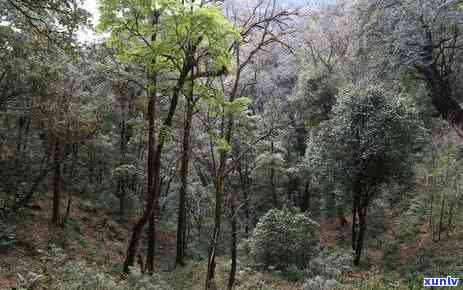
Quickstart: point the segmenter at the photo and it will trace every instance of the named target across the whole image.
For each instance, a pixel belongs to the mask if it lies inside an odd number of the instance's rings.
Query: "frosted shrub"
[[[272,209],[265,214],[259,221],[252,234],[249,244],[251,256],[258,265],[266,267],[273,266],[280,270],[286,270],[291,264],[301,268],[305,267],[307,263],[317,250],[318,246],[318,241],[315,235],[315,230],[318,225],[306,215],[301,213],[293,212],[287,209],[280,210]]]
[[[333,279],[326,279],[320,276],[316,276],[316,277],[307,280],[303,286],[303,290],[323,290],[340,289],[339,287],[341,286],[340,283]]]
[[[349,252],[345,253],[341,252],[333,252],[324,251],[320,255],[309,262],[305,271],[308,278],[305,283],[303,290],[319,290],[340,289],[341,284],[335,279],[339,279],[341,275],[351,270],[352,254]]]
[[[324,251],[317,257],[309,261],[306,270],[306,276],[310,278],[314,277],[319,276],[326,278],[337,279],[343,274],[351,270],[352,256],[350,252],[345,253],[337,252],[332,252]]]
[[[151,275],[147,275],[140,272],[138,268],[131,268],[131,270],[127,280],[128,284],[128,289],[147,290],[171,290],[172,288],[165,282],[162,279],[159,275],[155,273]]]
[[[132,271],[127,280],[119,280],[107,273],[99,272],[95,269],[89,267],[84,263],[69,262],[56,273],[58,278],[51,289],[60,290],[82,290],[86,289],[103,290],[168,290],[172,289],[157,275],[147,276],[149,275],[143,275],[138,271]]]

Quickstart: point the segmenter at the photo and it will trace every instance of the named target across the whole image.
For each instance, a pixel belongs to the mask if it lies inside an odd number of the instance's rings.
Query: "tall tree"
[[[317,137],[310,147],[309,154],[312,168],[320,173],[325,182],[334,184],[333,190],[344,194],[345,201],[350,201],[352,205],[352,247],[355,252],[354,264],[359,266],[367,225],[367,213],[370,205],[380,192],[383,185],[394,183],[399,183],[408,180],[412,171],[411,162],[419,134],[419,120],[410,110],[404,101],[395,99],[387,94],[382,88],[375,86],[370,86],[365,88],[346,90],[339,98],[334,108],[334,115],[333,119],[323,122]]]
[[[460,7],[456,5],[458,1],[420,0],[407,0],[389,4],[382,1],[370,0],[360,2],[360,9],[363,13],[365,23],[373,24],[370,30],[366,29],[364,33],[362,51],[368,51],[367,46],[374,44],[376,52],[381,51],[385,62],[394,70],[404,73],[411,73],[417,79],[424,82],[428,89],[428,96],[434,108],[442,118],[452,126],[463,141],[463,110],[459,104],[461,88],[459,84],[461,64],[461,60],[463,56],[462,41],[462,27],[461,18],[463,14]],[[391,50],[394,57],[389,58]]]
[[[152,185],[149,189],[148,198],[145,211],[134,227],[123,268],[126,273],[133,265],[140,239],[142,230],[147,221],[150,220],[147,260],[147,269],[152,273],[154,265],[155,220],[158,215],[157,211],[159,198],[161,159],[162,151],[169,134],[178,103],[189,75],[196,63],[195,54],[198,48],[207,48],[206,53],[196,57],[209,56],[213,71],[222,71],[228,60],[225,48],[234,36],[233,30],[217,9],[213,7],[200,7],[193,2],[178,2],[162,1],[151,3],[144,1],[136,1],[132,3],[121,3],[117,1],[103,0],[101,4],[102,20],[100,24],[101,28],[110,30],[112,34],[112,43],[120,49],[121,56],[129,60],[142,56],[141,62],[147,67],[147,71],[155,71],[156,75],[166,72],[174,73],[176,77],[165,90],[170,92],[171,96],[168,111],[159,129],[157,144],[148,158],[148,183]],[[157,86],[151,82],[148,91],[151,96],[156,94]],[[205,74],[212,69],[202,67],[195,70],[200,75]],[[149,111],[154,113],[153,103],[149,107]],[[117,13],[118,9],[125,12],[121,15]]]
[[[252,3],[250,8],[242,18],[237,7],[237,3],[231,2],[227,8],[227,13],[237,29],[240,31],[242,42],[234,42],[230,49],[234,57],[235,69],[232,75],[232,80],[230,89],[223,91],[228,98],[228,103],[232,103],[241,96],[242,86],[242,75],[254,58],[260,51],[273,44],[277,43],[281,43],[283,38],[291,32],[289,28],[288,23],[292,15],[296,12],[287,10],[281,8],[276,0],[269,1],[259,1]],[[227,167],[230,145],[232,140],[235,121],[233,110],[223,111],[221,127],[219,137],[224,146],[219,151],[218,166],[213,166],[217,169],[215,173],[215,209],[214,228],[211,238],[207,263],[208,263],[205,287],[206,290],[214,288],[215,269],[216,265],[215,261],[221,228],[222,210],[225,187],[225,181],[228,171]],[[234,285],[234,268],[231,272],[232,277],[229,284]]]

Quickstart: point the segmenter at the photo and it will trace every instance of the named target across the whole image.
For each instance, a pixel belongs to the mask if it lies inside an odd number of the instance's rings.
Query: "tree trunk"
[[[185,252],[186,214],[186,200],[188,181],[188,173],[190,153],[190,142],[191,124],[192,122],[194,105],[193,100],[193,83],[192,81],[190,95],[187,100],[186,105],[186,113],[183,137],[183,147],[181,161],[181,168],[180,173],[181,185],[179,195],[178,223],[177,228],[176,255],[176,259],[175,264],[182,266],[184,265]]]
[[[358,205],[356,193],[354,192],[353,200],[352,215],[352,235],[351,239],[352,243],[352,250],[354,250],[355,252],[356,247],[356,243],[357,239],[356,234],[357,213]]]
[[[120,139],[120,163],[121,165],[126,163],[126,149],[128,140],[127,135],[126,107],[125,100],[121,100],[120,104],[121,108]],[[119,178],[118,184],[119,202],[119,213],[120,221],[124,221],[125,212],[126,184],[125,186],[126,178],[125,176]]]
[[[158,142],[152,162],[148,161],[148,166],[151,166],[152,170],[152,175],[154,182],[148,180],[152,184],[151,191],[153,194],[149,195],[147,205],[143,215],[134,227],[132,236],[127,253],[127,256],[123,268],[124,272],[128,272],[130,266],[133,266],[141,235],[144,226],[150,218],[153,223],[151,229],[152,233],[148,235],[151,240],[152,245],[147,254],[146,269],[151,273],[154,269],[154,248],[156,224],[152,220],[158,216],[157,212],[159,208],[159,195],[160,173],[162,150],[166,140],[168,132],[172,125],[172,122],[178,103],[179,96],[182,89],[191,66],[191,58],[185,62],[172,95],[168,113],[164,121],[158,137]],[[154,102],[153,104],[152,113],[154,117]],[[154,142],[155,141],[150,138],[150,141]],[[153,131],[154,129],[154,121],[153,123]],[[153,86],[152,90],[155,90]]]
[[[231,197],[230,205],[231,227],[231,266],[228,284],[228,290],[232,289],[235,282],[235,278],[237,265],[237,224],[236,201],[236,194],[232,190]]]
[[[226,152],[221,152],[220,165],[218,170],[216,187],[215,214],[215,223],[213,233],[210,244],[210,248],[208,256],[208,264],[206,281],[206,285],[205,289],[208,290],[215,288],[214,280],[216,263],[215,262],[216,253],[220,232],[221,226],[221,222],[222,208],[224,188],[225,170],[227,156]]]
[[[305,184],[304,188],[303,197],[302,195],[301,210],[302,212],[306,212],[310,211],[310,203],[311,199],[310,188],[310,178],[308,178]]]
[[[125,203],[126,197],[125,182],[125,178],[121,178],[120,182],[119,180],[120,187],[119,185],[120,190],[119,195],[119,215],[120,221],[123,221],[125,216]]]
[[[216,176],[215,222],[213,234],[211,238],[209,254],[208,255],[208,264],[205,288],[207,290],[214,289],[215,285],[214,281],[215,275],[215,268],[216,264],[215,261],[216,253],[221,227],[222,206],[224,193],[225,173],[228,155],[226,151],[222,150],[220,153],[219,167]],[[222,136],[224,136],[227,143],[230,145],[234,122],[233,112],[229,111],[228,116],[228,120],[226,130]],[[231,102],[233,102],[236,96],[238,85],[239,71],[236,76],[234,88],[229,100]]]
[[[126,274],[134,264],[143,228],[149,219],[152,218],[154,205],[156,197],[155,196],[155,172],[154,163],[157,158],[158,152],[155,152],[155,115],[157,96],[157,71],[151,71],[155,68],[149,68],[149,84],[148,91],[149,97],[147,117],[148,119],[148,153],[147,168],[148,172],[147,183],[147,200],[145,210],[142,216],[134,225],[131,238],[127,252],[126,259],[123,266],[123,270]],[[153,25],[157,25],[159,21],[159,14],[155,12],[152,19]],[[156,34],[153,34],[151,41],[156,41]],[[153,59],[151,65],[155,66],[157,60]],[[152,229],[150,229],[149,240],[151,240],[150,234]],[[150,261],[147,259],[146,264]]]
[[[158,215],[158,211],[156,210],[157,206],[155,200],[155,206],[154,204],[153,210],[148,222],[148,228],[147,232],[148,242],[146,257],[146,269],[149,274],[152,274],[154,271],[154,260],[156,241],[156,223]],[[157,195],[159,194],[154,194]]]
[[[359,209],[358,213],[359,219],[359,231],[356,244],[354,261],[354,265],[358,266],[359,264],[360,266],[360,261],[362,252],[365,235],[367,225],[366,224],[366,209]]]
[[[248,186],[248,182],[247,169],[243,174],[243,171],[241,167],[241,160],[240,162],[239,160],[240,164],[238,167],[238,172],[240,177],[240,181],[243,193],[243,209],[245,217],[245,231],[246,237],[249,237],[249,233],[250,231],[249,227],[250,223],[249,202]]]
[[[272,139],[271,144],[271,152],[270,173],[270,177],[269,177],[271,193],[273,198],[274,208],[278,208],[279,206],[278,197],[275,183],[274,179],[275,173],[275,166],[273,161],[274,147],[274,143]]]
[[[73,157],[71,167],[69,171],[68,182],[67,190],[68,196],[68,200],[67,204],[66,213],[63,219],[63,224],[66,224],[70,215],[71,205],[72,205],[73,183],[75,171],[75,167],[77,162],[78,154],[78,144],[71,144],[72,152]]]
[[[439,242],[441,240],[441,236],[443,224],[444,215],[445,203],[445,195],[442,196],[442,201],[441,205],[440,214],[439,226],[438,233],[438,238]]]
[[[55,226],[59,226],[61,221],[60,216],[61,189],[61,169],[60,150],[61,145],[58,137],[55,142],[54,155],[54,166],[53,189],[53,201],[52,222]]]

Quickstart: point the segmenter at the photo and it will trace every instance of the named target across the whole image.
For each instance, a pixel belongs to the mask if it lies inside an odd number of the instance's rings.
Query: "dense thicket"
[[[428,241],[440,242],[461,236],[461,142],[463,138],[463,112],[461,106],[463,6],[459,1],[421,0],[389,1],[366,0],[344,1],[316,1],[303,6],[280,0],[179,1],[175,0],[98,0],[99,20],[89,24],[89,14],[78,0],[0,0],[0,247],[14,247],[15,227],[22,214],[36,210],[47,212],[53,229],[66,235],[82,204],[96,206],[92,214],[109,213],[121,229],[130,228],[130,233],[119,234],[124,241],[124,259],[116,267],[126,273],[156,273],[163,258],[156,254],[165,238],[164,232],[175,232],[175,256],[167,267],[185,268],[194,260],[204,263],[202,286],[206,289],[245,287],[237,283],[245,264],[255,271],[281,271],[292,280],[307,279],[305,289],[338,287],[351,262],[358,267],[370,264],[371,252],[383,251],[384,267],[405,262],[401,244]],[[65,266],[73,273],[66,287],[81,287],[78,272],[92,271],[83,264]],[[79,28],[95,25],[98,40],[86,41],[78,37]],[[109,275],[87,281],[97,283],[100,278],[115,283]],[[123,290],[140,281],[120,283]],[[219,263],[227,259],[226,277]]]

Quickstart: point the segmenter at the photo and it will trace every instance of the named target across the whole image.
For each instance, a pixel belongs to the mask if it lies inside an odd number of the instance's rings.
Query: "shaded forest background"
[[[350,1],[317,1],[308,4],[271,0],[180,1],[174,0],[98,0],[99,19],[94,23],[80,0],[0,0],[0,285],[0,289],[422,289],[423,277],[463,275],[462,178],[463,112],[462,108],[463,4],[459,0]],[[94,29],[97,39],[85,42],[78,38],[81,28]]]

